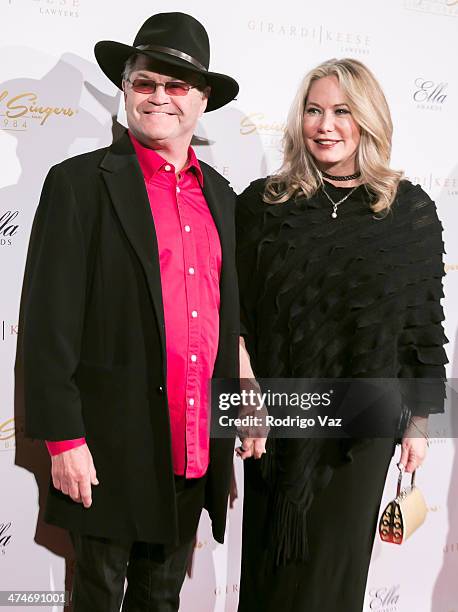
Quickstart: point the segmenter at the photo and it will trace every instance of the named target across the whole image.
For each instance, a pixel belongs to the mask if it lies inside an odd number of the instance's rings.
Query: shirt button
[[[179,187],[177,186],[176,188],[176,192],[179,193],[181,192],[179,191],[181,191]]]
[[[196,270],[192,267],[191,266],[188,270],[188,271],[190,275],[194,275],[195,271]]]
[[[191,230],[190,226],[189,225],[185,225],[184,228],[186,232],[190,232]]]
[[[191,313],[191,315],[193,318],[197,318],[198,314],[199,313],[195,310],[194,309]]]
[[[192,398],[190,398],[189,401],[189,405],[193,406],[195,402],[196,401]]]
[[[192,356],[191,354],[191,360],[192,362],[196,362],[197,361],[197,357],[194,353]]]
[[[164,167],[164,168],[166,171],[170,171],[171,170],[171,166],[168,164],[167,163]]]

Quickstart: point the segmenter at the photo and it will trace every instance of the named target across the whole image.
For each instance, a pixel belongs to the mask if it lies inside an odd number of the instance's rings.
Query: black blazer
[[[85,436],[93,456],[100,484],[93,488],[93,504],[88,510],[50,486],[45,516],[47,521],[77,532],[105,537],[169,543],[177,542],[177,520],[166,387],[165,332],[159,261],[155,229],[142,174],[127,132],[110,147],[74,157],[52,167],[46,179],[32,229],[21,302],[22,329],[20,339],[23,359],[26,435],[36,439],[59,440]],[[234,195],[226,180],[203,161],[204,194],[218,231],[222,249],[219,346],[214,372],[214,377],[238,377],[239,304],[235,260]],[[213,535],[219,541],[223,541],[232,463],[234,440],[212,440],[206,488],[206,505],[213,522]]]

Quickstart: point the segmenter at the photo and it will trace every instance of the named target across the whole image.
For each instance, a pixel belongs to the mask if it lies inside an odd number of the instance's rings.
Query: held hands
[[[244,438],[242,442],[241,446],[236,449],[236,453],[241,459],[245,459],[251,457],[258,459],[263,455],[266,451],[265,447],[267,438]]]
[[[91,453],[86,443],[77,447],[61,453],[52,457],[52,461],[51,474],[54,487],[63,493],[70,496],[73,501],[83,504],[85,508],[89,508],[92,503],[92,494],[91,485],[99,485]]]
[[[399,469],[405,469],[406,472],[411,473],[421,466],[426,456],[428,444],[427,429],[427,418],[421,417],[413,416],[405,432],[402,440],[400,460],[398,464]]]
[[[266,453],[266,443],[267,437],[262,437],[268,433],[267,427],[256,428],[252,427],[243,435],[243,430],[239,430],[239,434],[242,444],[236,450],[237,455],[243,460],[252,457],[256,459],[261,458],[262,454]],[[254,387],[259,390],[252,368],[249,355],[245,346],[244,338],[240,336],[239,345],[240,371],[240,378],[242,382],[242,387]],[[252,414],[255,409],[249,407],[244,414]],[[265,409],[259,414],[264,415]],[[243,416],[242,411],[239,416]]]

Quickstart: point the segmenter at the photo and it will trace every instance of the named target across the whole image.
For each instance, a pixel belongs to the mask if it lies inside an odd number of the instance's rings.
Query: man
[[[110,147],[74,157],[53,167],[46,178],[32,231],[22,298],[22,342],[27,436],[46,440],[52,457],[52,477],[45,519],[70,531],[77,556],[72,600],[75,612],[120,610],[126,576],[128,583],[122,610],[178,611],[180,591],[203,505],[209,510],[215,539],[223,542],[234,440],[209,440],[208,380],[212,377],[238,377],[239,308],[234,253],[234,195],[226,180],[196,157],[189,144],[200,115],[232,101],[239,89],[233,78],[208,71],[209,45],[206,31],[196,19],[181,13],[164,13],[151,16],[141,27],[132,46],[110,41],[98,42],[94,51],[102,71],[123,91],[129,131]]]

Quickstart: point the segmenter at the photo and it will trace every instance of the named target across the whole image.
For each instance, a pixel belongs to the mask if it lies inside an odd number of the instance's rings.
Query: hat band
[[[163,46],[157,45],[152,45],[148,44],[146,49],[141,49],[147,51],[149,50],[154,51],[160,51],[187,61],[189,62],[199,69],[204,71],[208,71],[206,67],[204,66],[193,57],[185,53],[175,49]]]

